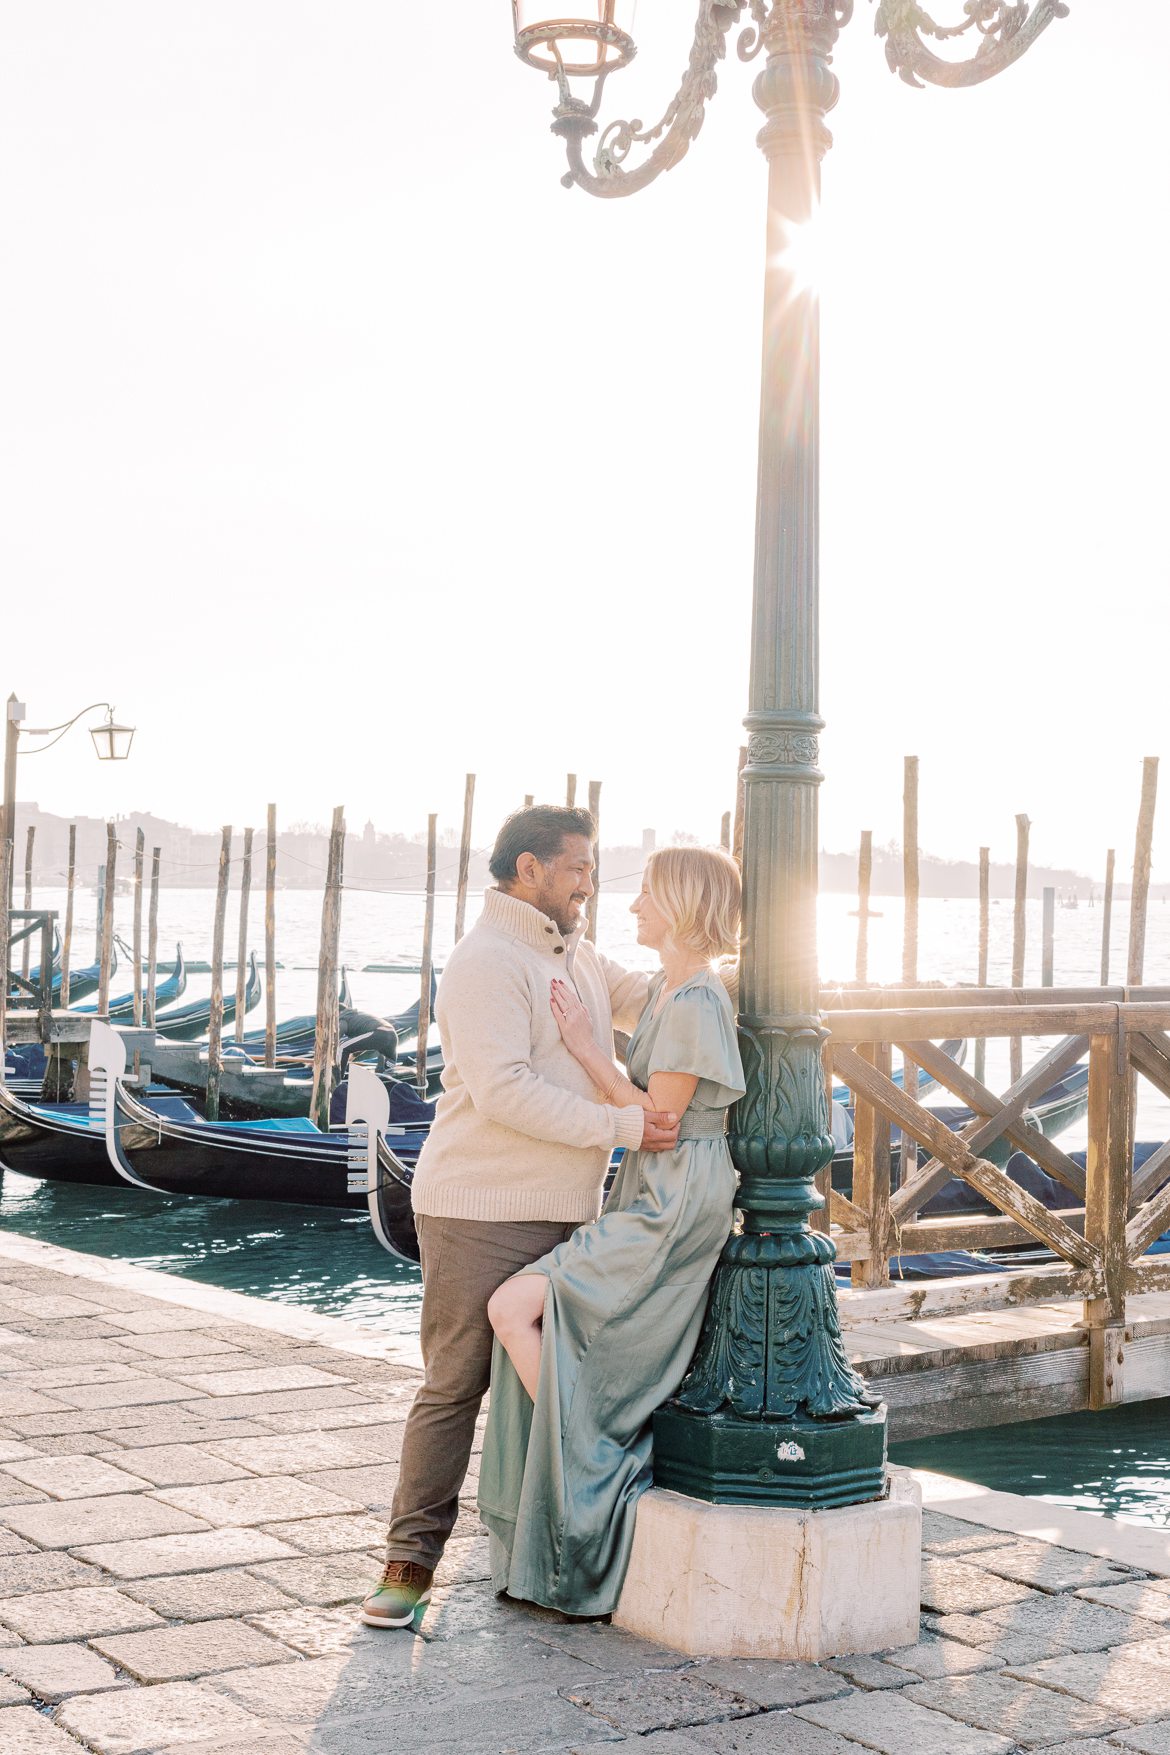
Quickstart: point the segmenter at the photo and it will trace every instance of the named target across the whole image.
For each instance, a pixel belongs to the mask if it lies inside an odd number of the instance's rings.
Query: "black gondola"
[[[211,1001],[209,996],[156,1016],[156,1029],[159,1035],[178,1040],[194,1040],[205,1034],[210,1024]],[[244,1012],[249,1012],[260,1002],[262,987],[254,952],[249,958],[247,979],[244,998]],[[234,991],[223,996],[223,1020],[225,1024],[236,1017],[236,1000]]]

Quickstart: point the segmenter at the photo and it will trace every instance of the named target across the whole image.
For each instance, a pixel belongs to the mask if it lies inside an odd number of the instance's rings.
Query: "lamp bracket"
[[[585,165],[582,144],[587,135],[596,131],[592,119],[596,115],[602,80],[598,81],[592,104],[569,110],[562,87],[562,102],[554,113],[553,130],[566,138],[569,171],[563,180],[568,187],[574,183],[597,197],[619,197],[637,192],[680,161],[701,129],[707,103],[716,90],[716,67],[725,54],[727,34],[742,14],[747,0],[701,0],[688,66],[677,91],[660,120],[648,128],[637,118],[612,122],[603,129],[591,169]],[[628,157],[637,146],[653,147],[648,159],[627,169]]]
[[[971,86],[995,75],[1019,58],[1054,19],[1068,16],[1069,6],[1062,0],[973,0],[964,0],[962,22],[940,26],[917,0],[879,0],[875,21],[875,34],[886,39],[886,59],[891,69],[910,85],[920,87],[925,83],[949,87]],[[922,38],[947,41],[975,31],[980,39],[973,55],[964,61],[949,61],[932,52]]]

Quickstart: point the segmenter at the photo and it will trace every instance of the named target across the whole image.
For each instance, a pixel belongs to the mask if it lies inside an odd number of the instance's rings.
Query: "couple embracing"
[[[634,904],[638,942],[658,952],[662,969],[653,977],[621,968],[584,939],[582,909],[593,891],[594,823],[586,811],[540,805],[509,816],[496,840],[482,915],[452,953],[439,987],[436,1012],[444,1053],[443,1091],[412,1187],[423,1274],[421,1342],[426,1375],[408,1416],[382,1580],[362,1606],[362,1619],[374,1626],[409,1627],[429,1599],[432,1578],[456,1519],[482,1397],[492,1391],[478,1491],[497,1591],[573,1615],[605,1616],[618,1604],[632,1542],[636,1502],[651,1480],[651,1415],[679,1388],[697,1342],[713,1272],[732,1223],[736,1178],[725,1140],[727,1109],[745,1092],[732,1005],[713,963],[737,948],[741,889],[735,861],[721,851],[677,846],[652,854]],[[626,1150],[599,1217],[604,1179],[613,1149]],[[625,1072],[614,1062],[614,1027],[631,1033]]]

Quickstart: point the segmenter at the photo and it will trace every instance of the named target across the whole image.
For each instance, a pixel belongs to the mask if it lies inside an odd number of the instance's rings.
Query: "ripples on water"
[[[891,1461],[972,1480],[990,1489],[1026,1495],[1065,1507],[1112,1516],[1124,1522],[1164,1528],[1170,1527],[1170,1400],[1156,1400],[1094,1413],[1087,1412],[952,1434],[891,1446]]]

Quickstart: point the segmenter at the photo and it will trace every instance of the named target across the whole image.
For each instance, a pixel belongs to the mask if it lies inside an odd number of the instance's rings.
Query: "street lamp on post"
[[[820,1509],[877,1499],[885,1490],[885,1409],[849,1365],[839,1329],[832,1242],[808,1226],[808,1215],[824,1205],[814,1180],[833,1155],[820,1053],[827,1034],[819,1014],[816,942],[818,738],[819,318],[816,292],[801,269],[799,238],[820,204],[820,163],[832,140],[824,121],[840,92],[831,64],[837,37],[852,15],[854,0],[701,0],[690,57],[681,85],[658,124],[617,120],[600,129],[597,120],[606,79],[636,53],[620,0],[577,0],[562,17],[537,0],[513,0],[517,54],[558,84],[551,131],[565,141],[569,169],[562,180],[605,199],[634,194],[681,160],[700,130],[730,29],[743,20],[736,51],[744,63],[764,57],[752,93],[766,120],[757,140],[768,162],[767,245],[743,860],[744,915],[739,1028],[748,1091],[734,1113],[730,1149],[741,1179],[742,1230],[731,1236],[720,1262],[695,1359],[677,1397],[654,1417],[655,1485],[715,1503]],[[960,22],[941,26],[914,0],[880,0],[873,18],[891,69],[910,84],[971,85],[1008,67],[1067,6],[1060,0],[964,0]],[[971,35],[978,44],[969,60],[947,60],[926,45]],[[572,87],[582,76],[594,82],[585,96]],[[584,143],[599,133],[590,164]]]
[[[78,711],[70,720],[50,727],[37,728],[23,727],[26,707],[11,693],[6,703],[5,726],[3,821],[0,825],[0,847],[11,845],[15,831],[16,767],[18,754],[39,754],[52,747],[87,713],[101,709],[106,711],[106,720],[88,728],[99,760],[123,760],[128,757],[136,728],[116,723],[113,708],[107,701],[92,703]],[[50,740],[30,749],[20,750],[19,743],[22,736],[46,738]],[[13,880],[13,860],[9,856],[9,888]]]

